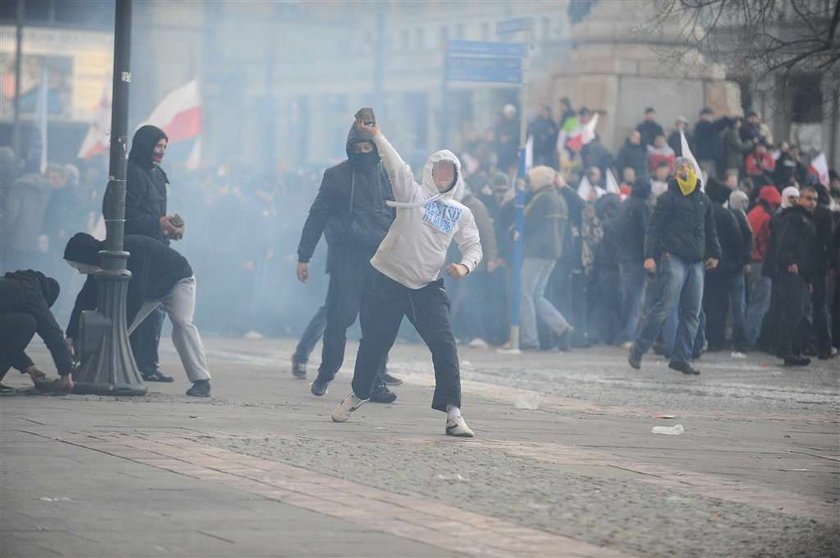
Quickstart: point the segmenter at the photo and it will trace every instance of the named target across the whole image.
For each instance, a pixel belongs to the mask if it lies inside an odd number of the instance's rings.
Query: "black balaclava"
[[[353,125],[349,131],[346,146],[346,151],[349,161],[356,167],[361,169],[374,167],[379,163],[380,157],[372,136],[370,133]],[[359,142],[368,142],[373,144],[373,150],[369,153],[354,153],[352,145]]]
[[[161,139],[169,139],[164,131],[157,127],[149,125],[144,125],[137,130],[134,135],[131,148],[128,158],[144,168],[150,168],[156,163],[153,158],[154,148]]]

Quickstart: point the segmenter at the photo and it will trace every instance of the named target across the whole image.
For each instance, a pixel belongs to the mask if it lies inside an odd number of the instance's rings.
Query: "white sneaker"
[[[733,351],[730,356],[734,359],[746,359],[746,355],[744,353],[737,351]]]
[[[356,410],[369,400],[363,400],[357,397],[351,390],[349,393],[332,412],[331,417],[334,422],[344,422],[348,420],[352,412]]]
[[[467,345],[471,348],[486,349],[489,347],[488,343],[484,340],[480,338],[475,338]]]
[[[446,423],[446,435],[460,437],[474,437],[473,431],[468,427],[462,416],[457,417],[452,419],[448,419]]]

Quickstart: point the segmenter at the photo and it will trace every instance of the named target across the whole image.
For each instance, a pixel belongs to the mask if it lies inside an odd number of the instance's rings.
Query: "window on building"
[[[486,23],[482,23],[481,28],[481,40],[484,41],[489,41],[490,39],[490,24],[485,22]]]
[[[455,38],[459,40],[461,40],[465,39],[465,28],[464,24],[457,24],[455,27]]]
[[[408,52],[410,49],[410,29],[402,29],[400,33],[400,47],[399,47],[402,52]]]
[[[791,109],[792,122],[801,123],[818,123],[822,121],[823,98],[821,84],[821,76],[818,74],[803,74],[792,78],[789,82],[791,93],[792,104]]]
[[[414,48],[418,51],[421,51],[425,49],[425,36],[424,29],[419,27],[415,29],[414,38],[415,36],[415,44]]]
[[[542,17],[541,24],[542,22],[542,32],[541,37],[543,41],[547,41],[551,39],[551,21],[549,17]]]
[[[439,42],[442,49],[449,40],[449,31],[447,26],[441,26],[439,33]]]

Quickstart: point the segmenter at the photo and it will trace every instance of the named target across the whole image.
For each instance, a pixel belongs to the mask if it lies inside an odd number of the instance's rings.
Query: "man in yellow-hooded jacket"
[[[655,283],[655,298],[649,307],[629,353],[628,362],[633,368],[640,369],[642,356],[648,351],[660,332],[663,323],[677,305],[679,320],[675,344],[669,367],[684,374],[695,375],[700,373],[691,364],[694,341],[699,325],[703,291],[704,268],[716,268],[721,252],[710,200],[702,190],[701,183],[690,161],[684,157],[675,161],[675,171],[669,182],[669,190],[658,198],[646,233],[644,266]]]

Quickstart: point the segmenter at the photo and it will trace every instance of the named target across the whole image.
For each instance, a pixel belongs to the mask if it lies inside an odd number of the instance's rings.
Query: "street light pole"
[[[130,49],[132,0],[116,0],[112,107],[109,180],[104,199],[103,210],[107,233],[104,250],[100,252],[102,269],[95,274],[98,287],[98,312],[107,320],[108,325],[97,351],[84,360],[76,375],[76,392],[106,395],[144,395],[146,391],[130,347],[126,324],[126,307],[127,289],[131,274],[126,267],[129,254],[123,250],[128,142],[128,115],[130,74]]]
[[[25,8],[24,4],[24,0],[18,0],[16,8],[16,39],[15,62],[14,101],[14,117],[12,145],[17,158],[21,158],[20,145],[20,102],[22,67],[22,49],[23,35],[24,13]]]

